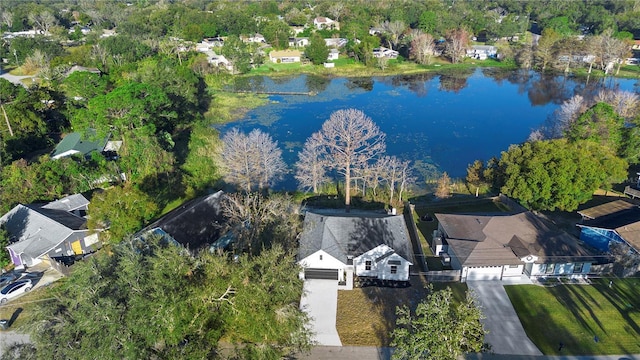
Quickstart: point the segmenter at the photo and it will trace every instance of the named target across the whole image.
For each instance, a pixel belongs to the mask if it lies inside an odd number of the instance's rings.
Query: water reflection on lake
[[[478,69],[443,75],[429,74],[367,78],[327,78],[303,75],[284,78],[269,78],[263,77],[243,78],[236,83],[236,89],[260,91],[299,92],[314,91],[317,96],[285,95],[273,95],[268,105],[252,110],[242,120],[220,127],[221,133],[234,126],[246,132],[259,127],[278,141],[287,164],[293,165],[305,139],[318,130],[333,111],[348,108],[363,110],[387,135],[387,154],[410,160],[417,163],[421,173],[419,183],[427,176],[434,176],[446,170],[452,177],[465,177],[467,165],[477,159],[487,160],[514,144],[524,142],[532,130],[539,128],[564,101],[577,94],[588,97],[604,87],[637,91],[637,80],[609,79],[590,80],[548,76],[532,72]],[[275,188],[281,189],[294,189],[297,185],[291,174]]]

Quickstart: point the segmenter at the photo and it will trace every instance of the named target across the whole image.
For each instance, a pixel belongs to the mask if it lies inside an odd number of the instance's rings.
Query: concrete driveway
[[[479,301],[486,319],[483,320],[483,324],[489,332],[484,340],[491,345],[491,351],[496,354],[521,355],[543,355],[540,351],[527,336],[517,315],[509,299],[501,281],[467,281],[468,288],[474,291]]]
[[[343,346],[337,332],[336,327],[337,296],[338,286],[337,281],[333,280],[313,280],[305,280],[304,285],[304,291],[300,305],[301,309],[308,313],[311,319],[311,328],[314,333],[313,339],[318,345],[333,346]]]

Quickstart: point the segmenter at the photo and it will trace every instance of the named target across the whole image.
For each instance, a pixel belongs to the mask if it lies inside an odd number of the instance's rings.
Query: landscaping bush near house
[[[529,285],[504,286],[528,336],[545,355],[599,355],[640,353],[640,279],[614,279],[610,288],[608,279],[592,280],[592,285],[560,285],[549,287]],[[560,351],[560,343],[564,344]]]

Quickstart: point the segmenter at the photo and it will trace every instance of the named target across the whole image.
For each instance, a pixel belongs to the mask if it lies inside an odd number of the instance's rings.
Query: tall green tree
[[[262,35],[265,37],[266,42],[278,49],[283,49],[288,48],[289,38],[292,34],[291,29],[288,24],[283,21],[279,20],[270,20],[264,24],[261,30]]]
[[[611,149],[616,153],[620,153],[622,149],[623,134],[625,130],[625,122],[623,118],[617,114],[615,110],[611,105],[600,102],[593,106],[571,123],[565,132],[565,137],[571,141],[583,140],[587,140],[595,142]]]
[[[310,59],[313,64],[318,65],[326,62],[329,54],[329,50],[324,39],[320,34],[315,33],[311,36],[309,44],[305,49],[305,55]]]
[[[520,201],[524,206],[536,210],[552,210],[573,211],[581,204],[591,199],[594,191],[602,187],[609,189],[611,185],[627,178],[627,162],[617,157],[611,149],[591,141],[583,141],[569,142],[565,139],[529,142],[520,145],[514,145],[502,153],[499,163],[497,186],[503,193]]]
[[[236,73],[247,73],[251,68],[251,58],[252,56],[248,45],[243,42],[238,36],[229,36],[225,42],[221,50],[222,54],[231,62]]]
[[[158,208],[155,202],[146,194],[129,184],[122,186],[118,186],[108,189],[101,193],[95,194],[89,206],[89,213],[91,213],[88,223],[88,227],[93,230],[97,230],[109,229],[102,234],[104,242],[118,242],[130,235],[138,231],[150,220],[158,214]]]
[[[560,39],[560,35],[552,28],[547,28],[543,30],[541,38],[539,40],[534,52],[534,57],[536,66],[543,71],[550,65],[554,58],[554,46],[556,42]]]
[[[240,256],[237,260],[205,251],[193,256],[181,247],[153,236],[148,236],[143,240],[126,241],[77,265],[77,269],[54,293],[54,300],[40,304],[37,323],[30,327],[38,358],[84,359],[88,358],[115,359],[195,359],[218,358],[218,344],[221,339],[238,347],[230,350],[232,357],[247,359],[278,359],[295,352],[309,348],[309,332],[305,328],[306,316],[297,306],[303,289],[292,256],[277,246],[257,256]]]
[[[73,127],[79,130],[92,128],[97,130],[98,135],[103,136],[111,132],[119,135],[136,130],[152,135],[156,130],[165,129],[171,129],[177,116],[172,103],[165,92],[160,88],[149,84],[133,82],[129,82],[104,95],[97,96],[89,101],[87,107],[89,111],[78,113],[72,120]]]
[[[392,333],[392,341],[391,345],[396,347],[391,359],[414,360],[454,360],[467,353],[474,352],[480,352],[484,344],[485,331],[480,320],[484,318],[471,293],[467,292],[465,300],[456,306],[453,300],[452,290],[448,288],[438,291],[434,291],[432,285],[426,298],[418,304],[414,313],[406,306],[396,308],[397,315],[396,326]]]

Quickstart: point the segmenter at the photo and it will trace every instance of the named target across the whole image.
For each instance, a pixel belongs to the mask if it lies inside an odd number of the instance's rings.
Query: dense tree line
[[[358,61],[371,66],[385,66],[386,59],[372,59],[370,53],[373,48],[382,44],[399,51],[404,58],[412,58],[423,64],[429,62],[429,53],[442,54],[452,62],[458,62],[472,38],[498,45],[502,59],[525,68],[534,66],[543,70],[551,68],[567,71],[584,64],[573,57],[594,54],[597,59],[588,65],[605,70],[611,59],[628,57],[628,40],[640,36],[638,23],[639,11],[633,1],[595,2],[560,1],[552,0],[525,2],[508,0],[480,2],[419,1],[373,2],[358,1],[338,2],[324,0],[310,3],[302,1],[254,1],[239,3],[193,1],[186,3],[145,2],[130,6],[118,1],[68,3],[64,1],[53,1],[36,4],[6,1],[0,9],[2,29],[14,31],[32,29],[51,34],[54,41],[43,39],[15,39],[1,49],[0,56],[20,64],[32,56],[36,48],[50,60],[62,53],[58,40],[80,39],[87,45],[100,45],[100,50],[109,54],[114,62],[134,61],[150,53],[169,37],[198,42],[204,37],[223,36],[241,37],[259,32],[276,48],[288,48],[288,38],[293,35],[289,26],[310,26],[300,36],[311,36],[312,20],[317,16],[328,16],[340,22],[340,29],[326,29],[315,31],[324,38],[339,36],[350,40],[347,52]],[[246,64],[239,64],[246,59],[247,63],[260,64],[256,49],[249,51],[231,45],[224,55],[233,58],[239,72],[247,71]],[[116,29],[121,36],[99,39],[100,29]],[[78,29],[89,24],[94,31],[83,37],[67,29]],[[542,39],[536,43],[524,33],[530,29],[543,34]],[[429,49],[439,39],[446,40],[444,48],[434,52]],[[372,37],[369,33],[371,27],[379,29],[379,33]],[[587,39],[577,40],[576,35],[587,35]]]
[[[310,338],[306,325],[306,315],[298,307],[302,287],[292,255],[278,244],[254,256],[244,255],[237,258],[222,256],[206,251],[193,255],[170,241],[152,235],[142,240],[129,240],[78,265],[73,274],[54,290],[54,300],[42,303],[38,310],[41,316],[29,328],[35,347],[23,350],[35,354],[37,358],[83,359],[90,357],[108,359],[173,358],[203,358],[274,359],[310,348]]]

